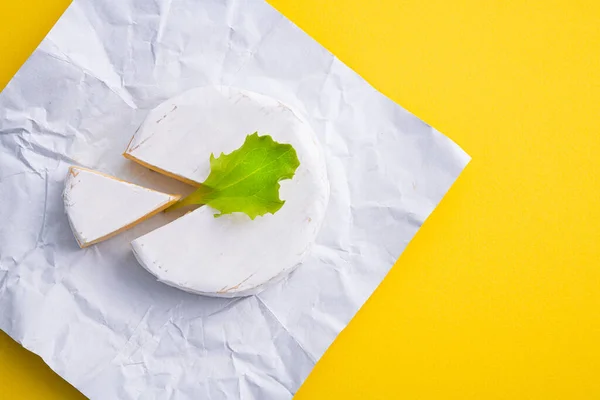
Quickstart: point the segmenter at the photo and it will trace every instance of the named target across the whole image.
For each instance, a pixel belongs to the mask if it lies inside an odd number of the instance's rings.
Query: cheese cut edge
[[[196,187],[200,187],[201,183],[191,180],[180,175],[175,174],[148,163],[138,158],[129,152],[129,147],[122,155],[127,159],[136,163],[144,167],[161,174],[171,178],[187,184]]]
[[[181,199],[181,195],[171,194],[161,192],[135,184],[107,174],[88,168],[76,166],[71,166],[68,171],[67,178],[65,182],[65,189],[63,192],[63,201],[65,201],[65,208],[69,224],[74,234],[74,236],[80,248],[86,248],[98,243],[104,241],[130,229],[136,225],[147,220],[163,211]],[[82,242],[76,232],[68,212],[69,207],[66,207],[66,200],[65,196],[67,186],[69,183],[71,178],[76,177],[78,173],[77,170],[83,170],[115,180],[119,182],[137,186],[150,191],[160,193],[168,196],[170,198],[166,202],[157,208],[124,226],[116,230],[89,242]]]

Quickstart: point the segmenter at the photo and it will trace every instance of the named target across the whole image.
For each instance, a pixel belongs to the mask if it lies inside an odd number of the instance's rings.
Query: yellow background
[[[297,399],[599,399],[600,391],[600,3],[596,0],[529,1],[431,0],[272,0],[272,4],[390,97],[451,137],[473,156],[473,161],[410,245],[388,277],[324,357],[297,395]],[[67,0],[0,0],[0,88],[9,80],[67,5]],[[0,399],[77,399],[77,393],[46,368],[41,361],[1,335],[0,340]]]

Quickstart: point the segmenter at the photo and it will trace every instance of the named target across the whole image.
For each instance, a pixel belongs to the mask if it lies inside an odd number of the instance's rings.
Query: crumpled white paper
[[[262,0],[76,0],[0,96],[0,328],[46,361],[56,372],[93,399],[284,399],[292,397],[323,353],[378,285],[408,243],[470,159],[454,143],[376,91],[359,76]],[[120,154],[149,109],[178,93],[207,84],[232,85],[276,97],[302,111],[317,133],[326,154],[332,192],[327,217],[314,248],[302,266],[287,279],[259,295],[240,299],[214,299],[187,294],[159,283],[136,263],[128,242],[173,218],[161,215],[109,241],[83,250],[77,247],[64,213],[61,195],[68,166],[75,164],[93,168],[161,190],[186,192],[189,188],[125,160]]]

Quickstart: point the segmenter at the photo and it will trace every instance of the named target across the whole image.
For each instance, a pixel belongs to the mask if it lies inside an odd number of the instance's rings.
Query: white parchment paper
[[[290,399],[323,353],[373,291],[470,159],[458,146],[372,88],[364,80],[262,0],[76,0],[0,96],[0,328],[30,350],[40,355],[54,370],[89,397],[99,399]],[[326,222],[306,262],[287,279],[259,295],[240,299],[214,299],[187,294],[159,283],[136,263],[128,242],[174,218],[163,214],[113,239],[84,250],[78,248],[64,214],[61,194],[68,166],[75,164],[93,168],[160,190],[186,192],[189,188],[125,160],[120,154],[149,110],[168,98],[189,89],[208,84],[233,85],[278,98],[300,110],[315,129],[325,151],[332,191]]]

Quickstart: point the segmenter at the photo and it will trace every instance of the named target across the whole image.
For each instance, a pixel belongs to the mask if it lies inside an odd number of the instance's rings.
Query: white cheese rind
[[[200,183],[210,174],[210,154],[228,153],[240,147],[249,133],[270,134],[276,142],[293,144],[301,163],[293,179],[281,181],[280,197],[287,202],[276,214],[269,214],[252,220],[242,213],[214,218],[216,211],[206,206],[189,213],[173,222],[133,241],[132,246],[136,257],[142,266],[164,283],[193,293],[222,297],[235,297],[259,293],[268,283],[282,278],[299,265],[316,237],[324,217],[329,197],[329,186],[324,158],[315,134],[307,123],[287,106],[276,100],[262,95],[228,87],[208,87],[192,90],[164,103],[151,112],[134,137],[126,153],[136,160],[184,180]]]
[[[79,167],[71,167],[67,176],[63,196],[66,214],[75,237],[80,247],[86,247],[106,239],[131,227],[154,214],[164,209],[178,200],[180,196],[163,193],[129,183],[99,172]]]

